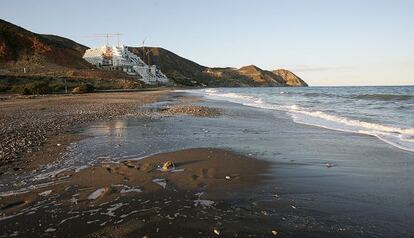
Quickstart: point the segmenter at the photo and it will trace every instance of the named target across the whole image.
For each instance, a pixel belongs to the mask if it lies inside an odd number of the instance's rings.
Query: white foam
[[[413,128],[406,129],[395,127],[387,126],[379,124],[366,122],[332,115],[318,111],[313,112],[301,111],[297,110],[290,113],[294,121],[298,123],[322,127],[328,129],[357,133],[374,136],[387,143],[400,149],[414,152],[414,143],[413,139],[410,139],[414,134]]]
[[[165,179],[159,178],[155,179],[152,180],[152,181],[157,184],[164,188],[165,189],[167,184]]]
[[[218,100],[223,100],[248,106],[265,109],[283,111],[288,113],[296,123],[316,126],[328,129],[364,134],[374,136],[387,143],[400,149],[414,152],[414,128],[403,128],[367,122],[363,121],[330,114],[320,111],[314,111],[303,108],[297,105],[279,105],[265,102],[262,98],[249,95],[233,93],[221,93],[215,89],[208,89],[206,90],[199,90],[191,91],[202,95],[208,98]]]
[[[124,188],[119,192],[122,193],[128,193],[135,192],[139,193],[143,191],[139,188]]]
[[[100,214],[107,215],[113,217],[115,216],[115,212],[114,214],[115,211],[123,206],[125,206],[129,204],[127,203],[116,203],[118,204],[114,204],[109,207],[111,208],[107,208],[107,212],[106,213],[102,213]]]

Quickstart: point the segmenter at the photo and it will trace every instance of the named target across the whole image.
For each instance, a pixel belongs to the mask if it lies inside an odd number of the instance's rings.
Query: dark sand
[[[1,235],[9,235],[17,231],[18,236],[47,236],[68,237],[88,235],[97,236],[123,237],[129,235],[134,237],[151,236],[172,236],[177,237],[181,235],[188,237],[200,236],[211,236],[216,228],[222,235],[239,233],[240,229],[226,224],[236,219],[233,215],[246,213],[235,208],[240,201],[233,201],[232,192],[245,190],[259,183],[268,167],[268,163],[243,156],[229,151],[213,149],[192,149],[155,155],[141,160],[126,160],[119,163],[105,163],[79,171],[67,171],[56,175],[57,178],[64,178],[61,183],[17,195],[3,196],[0,202],[0,208],[4,217],[0,218],[2,229]],[[160,166],[167,161],[175,163],[175,168],[169,171],[161,171]],[[240,220],[238,224],[247,227],[251,225]],[[33,226],[33,221],[37,221],[42,226]],[[260,233],[271,234],[269,229]]]

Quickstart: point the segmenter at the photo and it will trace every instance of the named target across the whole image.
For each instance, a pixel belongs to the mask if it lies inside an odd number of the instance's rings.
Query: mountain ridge
[[[173,79],[177,82],[182,82],[183,85],[190,86],[204,85],[211,86],[250,86],[254,87],[265,86],[308,86],[305,81],[290,71],[283,69],[274,70],[272,71],[264,70],[255,65],[248,65],[240,68],[226,67],[224,68],[204,66],[192,61],[177,55],[170,51],[160,47],[128,47],[130,51],[136,54],[143,59],[146,63],[155,64],[169,77]]]
[[[88,48],[88,47],[66,38],[54,35],[35,33],[13,24],[4,20],[0,19],[0,63],[3,65],[0,68],[0,74],[4,75],[11,74],[15,76],[22,74],[22,68],[27,68],[29,74],[97,78],[95,77],[110,78],[132,78],[121,72],[107,71],[96,69],[81,57]],[[157,65],[158,68],[178,85],[187,86],[237,87],[242,87],[251,86],[255,87],[264,86],[308,86],[305,82],[297,76],[291,72],[286,70],[282,71],[278,70],[270,71],[261,69],[254,65],[244,66],[238,69],[229,67],[227,68],[207,67],[180,56],[166,49],[159,47],[128,47],[128,49],[139,56],[147,63]]]
[[[23,61],[38,61],[40,64],[44,61],[52,63],[61,66],[77,68],[89,68],[90,66],[82,57],[84,51],[89,48],[77,43],[69,39],[62,37],[53,35],[39,34],[29,31],[21,27],[0,19],[0,62],[5,63]]]

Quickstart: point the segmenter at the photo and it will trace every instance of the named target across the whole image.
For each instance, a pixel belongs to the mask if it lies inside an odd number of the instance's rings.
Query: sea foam
[[[377,123],[367,122],[362,120],[358,120],[321,111],[308,109],[296,104],[290,105],[286,105],[274,102],[267,102],[264,96],[262,97],[256,94],[254,95],[249,95],[241,93],[229,92],[222,92],[216,89],[196,90],[195,92],[211,99],[223,100],[248,106],[270,110],[284,111],[290,115],[294,122],[309,125],[335,130],[347,132],[357,133],[374,136],[387,143],[400,149],[414,152],[414,128],[404,128]]]

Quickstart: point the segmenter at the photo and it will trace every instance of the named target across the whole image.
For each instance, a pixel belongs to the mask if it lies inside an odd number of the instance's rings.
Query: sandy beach
[[[215,221],[231,217],[231,202],[233,198],[230,194],[243,191],[258,184],[268,167],[268,162],[256,160],[228,150],[209,148],[197,148],[167,153],[161,153],[142,159],[137,158],[129,160],[113,161],[105,157],[99,158],[93,166],[58,170],[43,177],[41,171],[52,164],[65,160],[64,155],[72,145],[92,136],[81,133],[83,129],[94,123],[124,119],[143,120],[150,120],[155,117],[170,117],[176,115],[185,115],[193,117],[218,117],[222,112],[211,107],[191,105],[200,100],[190,97],[180,97],[180,104],[149,110],[137,110],[144,105],[171,98],[165,90],[155,92],[115,93],[25,98],[12,98],[2,102],[3,122],[6,137],[2,138],[3,148],[9,148],[11,144],[16,144],[16,149],[8,153],[4,149],[2,156],[2,193],[0,197],[2,236],[17,236],[21,237],[46,236],[72,237],[77,236],[110,236],[121,237],[140,234],[166,236],[173,234],[207,236],[220,232],[220,224]],[[29,186],[23,181],[14,180],[19,176],[23,177],[29,174],[29,181],[40,181]],[[163,172],[161,168],[166,161],[174,162],[174,168]],[[198,217],[201,221],[187,222],[193,216]],[[7,186],[21,189],[5,191]],[[50,130],[38,131],[47,124]],[[225,231],[237,233],[239,229]],[[114,215],[117,209],[123,214]],[[40,177],[30,176],[40,172]],[[47,118],[53,113],[53,120]],[[15,141],[29,141],[21,144]],[[27,215],[36,217],[27,219]],[[64,117],[67,121],[61,124]],[[219,205],[220,209],[212,205]],[[40,134],[32,136],[35,132]],[[79,227],[73,230],[73,226]]]
[[[71,142],[80,138],[74,132],[92,122],[122,118],[127,115],[137,117],[141,116],[136,109],[146,103],[154,102],[160,99],[166,92],[159,91],[155,92],[148,91],[139,93],[102,93],[78,95],[22,96],[2,97],[0,105],[0,133],[2,136],[0,139],[0,174],[16,172],[25,168],[31,160],[37,166],[43,160],[48,160],[45,156],[54,157],[63,150],[55,147],[56,144],[61,144],[63,148]],[[42,151],[38,157],[35,152],[43,145],[50,145],[53,150],[46,154]],[[21,158],[25,156],[37,158]],[[30,168],[34,167],[29,164]]]
[[[19,236],[28,236],[32,234],[47,235],[51,233],[55,236],[86,236],[84,235],[118,237],[142,235],[152,235],[165,236],[176,234],[189,236],[210,235],[210,231],[222,229],[217,221],[234,219],[232,212],[232,204],[225,201],[234,199],[227,193],[242,190],[258,183],[267,166],[266,162],[252,159],[225,150],[207,149],[193,149],[159,154],[140,160],[125,160],[119,163],[105,163],[78,171],[67,171],[56,176],[55,184],[20,194],[2,196],[1,205],[3,211],[7,212],[6,216],[1,218],[4,229],[16,229],[15,224],[24,225],[27,229],[19,229]],[[174,163],[174,168],[167,171],[160,169],[166,160]],[[37,221],[44,226],[33,226],[32,220]],[[227,229],[226,233],[239,231],[235,227],[233,231]],[[29,221],[27,215],[32,217]]]
[[[231,103],[198,98],[185,93],[164,91],[105,94],[111,109],[92,110],[102,103],[101,94],[70,96],[74,108],[87,107],[93,116],[84,118],[82,113],[68,116],[68,110],[58,116],[80,118],[81,124],[68,124],[64,133],[45,134],[46,139],[33,147],[33,152],[22,153],[17,162],[13,160],[2,167],[0,194],[0,236],[37,237],[290,237],[410,237],[413,232],[412,220],[414,216],[412,194],[412,153],[399,150],[372,137],[323,129],[294,123],[283,113],[269,112]],[[2,110],[7,110],[11,118],[20,118],[17,113],[19,108],[34,108],[32,115],[37,116],[36,111],[61,112],[64,105],[59,97],[35,99],[18,99],[2,102]],[[401,172],[396,175],[389,165],[388,158],[396,158],[393,168],[398,167]],[[166,161],[174,162],[174,167],[163,172],[162,167]],[[49,102],[36,110],[37,100]],[[3,118],[12,128],[13,123]]]

